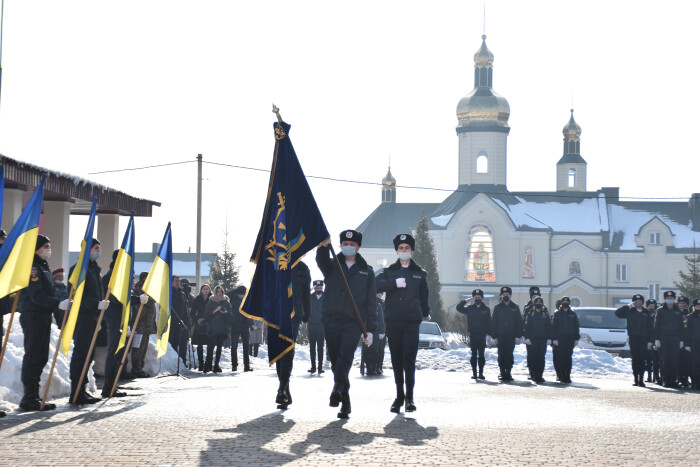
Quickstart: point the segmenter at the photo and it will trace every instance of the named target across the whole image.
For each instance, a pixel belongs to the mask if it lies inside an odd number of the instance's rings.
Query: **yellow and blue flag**
[[[85,279],[89,265],[90,255],[93,245],[93,236],[97,205],[97,197],[94,197],[88,222],[83,240],[81,242],[81,250],[77,261],[73,268],[69,278],[69,282],[71,289],[75,291],[72,297],[73,301],[64,329],[63,338],[61,344],[61,350],[64,356],[68,354],[73,336],[82,299],[85,283]]]
[[[122,305],[122,316],[120,330],[120,338],[118,346],[115,353],[119,351],[125,345],[130,316],[132,282],[134,274],[134,249],[135,245],[134,228],[134,211],[132,211],[129,223],[116,259],[113,267],[112,272],[108,286],[112,294]]]
[[[162,243],[145,282],[143,287],[143,291],[157,302],[160,308],[159,312],[157,328],[157,340],[156,344],[157,354],[157,359],[166,354],[169,339],[172,296],[172,250],[171,225],[169,222]]]
[[[35,253],[43,200],[45,175],[42,175],[42,179],[22,213],[8,235],[0,250],[0,298],[4,297],[28,286]]]
[[[4,185],[5,187],[4,178],[4,166],[0,166],[0,222],[2,218],[3,203],[4,199]]]
[[[292,269],[307,252],[322,244],[329,234],[299,162],[289,137],[290,125],[281,121],[274,124],[275,145],[270,180],[264,214],[251,260],[256,266],[251,285],[239,309],[246,317],[261,319],[268,324],[268,356],[270,365],[294,348],[294,336],[292,332],[293,302],[292,291]],[[309,290],[294,292],[308,294]]]

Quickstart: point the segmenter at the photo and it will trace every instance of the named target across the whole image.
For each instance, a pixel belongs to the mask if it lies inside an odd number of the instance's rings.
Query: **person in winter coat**
[[[314,291],[310,294],[310,314],[308,324],[309,347],[310,349],[311,369],[307,371],[313,374],[317,371],[319,375],[323,373],[323,363],[324,345],[325,339],[322,320],[323,298],[323,280],[313,280]],[[318,356],[318,367],[317,364],[317,354]]]
[[[500,370],[499,380],[503,381],[513,381],[511,374],[512,367],[514,362],[513,357],[514,347],[519,341],[522,334],[522,318],[519,306],[511,301],[512,288],[503,286],[500,291],[501,301],[494,308],[491,325],[492,338],[498,349],[498,362]]]
[[[552,320],[551,335],[552,345],[558,348],[557,357],[559,361],[558,366],[560,374],[560,381],[565,384],[571,383],[570,374],[571,374],[573,349],[578,345],[578,340],[580,339],[578,319],[576,313],[570,308],[570,298],[565,296],[561,300],[561,304],[558,310],[554,314]]]
[[[194,325],[192,340],[192,345],[197,345],[198,370],[201,372],[205,371],[204,354],[204,346],[207,345],[207,354],[211,353],[211,349],[209,345],[211,331],[211,327],[206,315],[206,305],[211,295],[211,287],[207,284],[203,284],[200,288],[199,294],[195,298],[192,305],[191,313]],[[207,367],[206,372],[211,371]]]
[[[218,373],[222,372],[221,366],[219,366],[223,342],[229,330],[230,317],[233,316],[233,310],[228,296],[226,296],[222,287],[218,285],[214,287],[214,292],[205,306],[205,315],[211,326],[211,333],[209,343],[209,350],[215,350],[216,356],[214,361],[213,372]],[[212,353],[208,351],[205,365],[205,369],[212,369]]]
[[[249,353],[249,348],[250,328],[253,324],[253,320],[243,315],[240,311],[240,307],[247,291],[246,287],[241,285],[235,290],[227,293],[231,303],[233,311],[231,318],[231,353],[232,371],[237,371],[238,367],[238,343],[240,338],[242,342],[244,372],[254,371],[250,366]]]
[[[64,268],[58,268],[53,270],[52,274],[55,288],[56,297],[61,301],[69,298],[67,286],[64,281],[65,276],[65,272]],[[54,309],[54,317],[57,327],[61,329],[63,322],[65,312],[59,308]]]
[[[679,357],[679,383],[681,387],[686,388],[690,387],[691,367],[690,356],[690,352],[685,352],[681,349]],[[690,312],[690,301],[688,297],[683,296],[679,296],[677,300],[678,307],[681,309],[684,325]]]
[[[646,371],[648,372],[648,376],[646,382],[653,382],[662,385],[660,375],[660,358],[658,349],[654,345],[652,348],[646,352]],[[647,300],[645,305],[651,320],[651,337],[653,342],[653,324],[656,318],[657,302],[653,299]]]
[[[691,370],[691,388],[696,390],[700,389],[700,299],[693,299],[693,310],[688,316],[685,324],[684,335],[684,341],[685,351],[690,354]]]
[[[632,304],[622,306],[615,311],[615,314],[618,318],[625,319],[627,323],[627,330],[631,354],[633,375],[634,375],[634,386],[644,387],[645,355],[647,351],[651,350],[653,343],[652,335],[653,329],[653,323],[648,311],[644,306],[644,296],[637,294],[632,297]]]
[[[51,247],[50,240],[45,236],[38,234],[29,283],[26,289],[21,291],[19,303],[20,316],[19,320],[24,334],[24,356],[22,361],[21,380],[24,387],[24,394],[19,405],[20,409],[26,411],[35,411],[40,410],[41,402],[39,395],[40,378],[49,356],[49,345],[51,334],[51,321],[54,310],[58,307],[64,311],[70,308],[71,301],[67,299],[59,300],[55,295],[55,289],[52,276],[47,261],[51,254]],[[56,408],[55,404],[46,403],[43,410],[52,410]]]
[[[398,413],[404,404],[406,413],[417,410],[414,401],[415,369],[418,347],[420,322],[430,320],[429,294],[426,277],[427,273],[411,259],[415,248],[415,239],[409,234],[399,234],[392,240],[399,259],[376,277],[377,292],[386,292],[384,316],[396,388],[396,397],[390,408],[391,412]]]
[[[383,299],[384,293],[377,293],[377,327],[376,331],[377,337],[373,340],[372,347],[362,346],[361,357],[365,367],[365,374],[368,376],[377,376],[383,374],[384,349],[386,345],[386,325],[384,315],[384,301]]]
[[[527,320],[529,314],[534,311],[534,298],[541,297],[541,293],[538,286],[530,286],[529,291],[530,300],[523,308],[523,323]],[[530,375],[529,379],[533,379],[532,370],[532,352],[534,349],[532,346],[528,345],[526,346],[527,356],[527,364]],[[542,305],[544,306],[543,310],[549,319],[549,312],[546,306]],[[524,336],[524,330],[523,333]]]
[[[173,274],[172,279],[171,308],[171,312],[169,342],[172,347],[179,355],[184,365],[187,366],[187,350],[189,334],[189,317],[188,308],[189,304],[186,293],[182,290],[180,276]]]
[[[660,352],[663,374],[662,378],[664,387],[673,388],[679,387],[678,382],[679,371],[680,349],[684,347],[683,338],[683,332],[684,318],[681,310],[675,302],[676,294],[672,291],[667,291],[663,293],[664,303],[658,310],[654,324],[654,344]]]
[[[149,336],[157,332],[155,300],[148,296],[144,297],[143,287],[148,276],[148,272],[141,272],[138,280],[134,286],[133,292],[132,303],[138,304],[139,307],[143,306],[139,320],[133,332],[142,336],[141,337],[138,348],[132,345],[131,351],[132,371],[133,376],[137,378],[146,378],[152,376],[144,371],[145,356],[149,346]],[[132,321],[135,321],[136,313],[132,317]]]
[[[545,366],[545,360],[547,345],[550,344],[551,323],[549,315],[544,304],[543,299],[539,296],[535,296],[532,301],[532,310],[526,314],[524,321],[524,331],[525,343],[528,348],[528,355],[530,356],[529,367],[532,376],[532,380],[537,383],[544,383],[543,373]]]
[[[334,376],[334,384],[330,397],[330,407],[342,406],[337,416],[342,419],[348,418],[351,411],[349,392],[350,383],[348,378],[358,341],[362,332],[339,272],[334,262],[329,256],[330,238],[317,248],[316,261],[319,268],[324,275],[326,287],[324,297],[322,318],[329,358]],[[353,230],[346,230],[340,233],[341,252],[337,257],[343,275],[346,279],[361,319],[368,334],[363,339],[366,345],[371,346],[374,332],[377,326],[375,273],[359,253],[362,241],[362,234]]]
[[[264,321],[254,319],[252,325],[250,329],[249,350],[249,356],[258,357],[259,348],[262,343],[263,345],[263,333]]]
[[[477,379],[484,380],[485,378],[483,371],[485,363],[485,356],[486,336],[490,335],[491,323],[491,312],[488,306],[483,303],[483,298],[484,292],[480,289],[475,289],[472,293],[472,298],[469,305],[467,300],[463,300],[457,305],[456,310],[461,313],[467,315],[467,322],[471,352],[471,357],[470,362],[473,372],[472,379]],[[477,373],[477,363],[478,365],[478,376]]]

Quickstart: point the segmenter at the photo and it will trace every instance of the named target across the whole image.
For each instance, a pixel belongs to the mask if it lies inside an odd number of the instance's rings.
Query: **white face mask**
[[[407,261],[411,259],[412,255],[411,252],[399,252],[398,255],[399,260],[403,261]]]
[[[40,253],[38,255],[42,260],[47,261],[50,257],[52,253],[51,247],[47,249],[45,249]]]

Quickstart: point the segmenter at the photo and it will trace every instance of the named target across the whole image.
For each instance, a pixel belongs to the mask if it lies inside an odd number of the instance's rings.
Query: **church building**
[[[574,119],[573,111],[563,130],[563,155],[556,164],[556,192],[513,192],[508,190],[506,176],[510,108],[507,100],[492,89],[494,55],[482,35],[482,45],[474,57],[474,89],[457,104],[458,170],[458,188],[441,203],[397,203],[396,181],[389,170],[382,181],[381,203],[356,229],[363,234],[362,254],[375,269],[380,269],[397,260],[391,239],[398,233],[414,232],[419,218],[425,215],[435,245],[443,299],[447,313],[451,312],[462,298],[470,297],[473,289],[482,288],[491,307],[497,302],[500,286],[512,287],[514,301],[522,306],[529,300],[528,290],[533,284],[540,287],[546,305],[551,309],[560,297],[569,295],[573,306],[619,306],[637,292],[658,301],[664,290],[673,290],[679,271],[687,269],[684,255],[692,254],[694,244],[700,245],[700,193],[693,193],[687,201],[676,202],[642,201],[621,201],[618,187],[604,187],[596,191],[587,190],[587,164],[581,153],[581,128]]]

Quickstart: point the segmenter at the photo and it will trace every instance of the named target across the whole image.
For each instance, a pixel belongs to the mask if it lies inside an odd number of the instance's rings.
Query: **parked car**
[[[604,350],[626,358],[631,356],[627,331],[627,325],[626,320],[619,318],[615,315],[615,308],[593,307],[580,307],[574,309],[578,317],[581,338],[580,338],[578,347],[586,349],[593,349]]]
[[[429,349],[436,348],[445,349],[446,342],[438,323],[425,321],[420,323],[419,334],[419,349]]]

